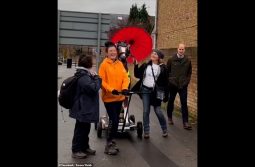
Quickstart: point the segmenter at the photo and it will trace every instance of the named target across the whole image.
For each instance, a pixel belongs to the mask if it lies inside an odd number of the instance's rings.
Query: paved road
[[[105,140],[105,135],[101,138],[97,138],[96,131],[93,124],[91,128],[90,137],[90,146],[97,151],[95,156],[89,156],[85,159],[79,160],[71,158],[71,144],[75,120],[68,117],[68,111],[64,109],[63,114],[66,121],[65,123],[63,120],[59,105],[58,114],[58,164],[67,163],[93,163],[93,167],[103,167],[107,166],[116,167],[155,167],[159,166],[166,167],[197,167],[197,128],[194,126],[192,131],[187,131],[183,129],[181,119],[174,117],[175,125],[168,125],[169,135],[166,139],[161,136],[161,128],[152,107],[151,110],[150,120],[151,132],[150,139],[139,139],[136,135],[136,131],[132,131],[128,133],[121,135],[116,139],[121,152],[116,156],[111,156],[104,154]],[[142,120],[142,103],[140,99],[137,95],[133,95],[130,105],[130,114],[134,114],[137,121]],[[72,75],[75,71],[74,67],[67,69],[65,65],[60,65],[58,72],[58,86],[59,88],[64,78]],[[100,103],[100,116],[105,115],[105,108],[101,100]],[[167,113],[164,111],[165,117]]]

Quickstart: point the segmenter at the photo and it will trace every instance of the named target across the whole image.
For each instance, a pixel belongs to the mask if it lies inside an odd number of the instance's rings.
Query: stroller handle
[[[135,91],[131,91],[129,90],[125,92],[122,91],[117,93],[124,95],[128,95],[137,94],[150,94],[153,92],[147,92]]]

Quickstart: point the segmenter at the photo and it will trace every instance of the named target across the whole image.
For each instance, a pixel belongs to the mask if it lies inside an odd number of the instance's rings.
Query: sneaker
[[[113,148],[119,152],[119,148],[117,147],[117,143],[114,141],[112,141],[112,144]]]
[[[174,125],[174,123],[172,119],[173,118],[168,118],[168,122],[170,125]]]
[[[147,139],[151,138],[150,137],[149,134],[144,134],[144,138]]]
[[[168,135],[167,131],[165,132],[163,132],[162,136],[165,137],[169,136]]]
[[[93,150],[89,148],[88,147],[85,151],[86,154],[91,155],[95,155],[96,151],[97,150]]]
[[[80,151],[78,152],[72,153],[72,157],[75,158],[82,159],[87,157],[88,156],[84,153]]]
[[[188,130],[192,130],[192,127],[187,123],[189,122],[185,122],[183,125],[184,129]]]
[[[108,154],[109,155],[116,155],[118,151],[114,148],[112,143],[109,143],[111,144],[107,144],[105,147],[105,149],[104,153]]]

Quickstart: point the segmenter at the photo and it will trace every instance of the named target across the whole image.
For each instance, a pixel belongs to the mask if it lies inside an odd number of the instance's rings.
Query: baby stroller
[[[143,124],[141,121],[135,122],[135,117],[132,113],[132,115],[129,115],[129,107],[132,95],[142,93],[140,92],[129,91],[127,92],[129,93],[125,94],[128,98],[126,103],[125,105],[125,101],[122,106],[122,110],[120,114],[119,120],[118,131],[120,133],[137,130],[137,136],[140,138],[142,138],[143,130]],[[98,124],[95,127],[97,131],[97,137],[101,138],[104,129],[106,133],[107,133],[109,123],[109,119],[108,116],[102,116],[104,117],[100,117]],[[119,94],[124,94],[121,92],[119,92]]]

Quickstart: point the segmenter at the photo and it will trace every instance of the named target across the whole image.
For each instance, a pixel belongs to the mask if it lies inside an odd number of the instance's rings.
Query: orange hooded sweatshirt
[[[130,81],[128,77],[128,74],[125,69],[121,61],[117,60],[114,62],[110,59],[109,58],[105,58],[101,64],[99,70],[99,75],[102,79],[102,98],[103,102],[107,102],[122,101],[125,99],[125,96],[121,95],[113,95],[112,92],[114,89],[120,92],[121,91],[124,89],[128,89],[129,83]]]

